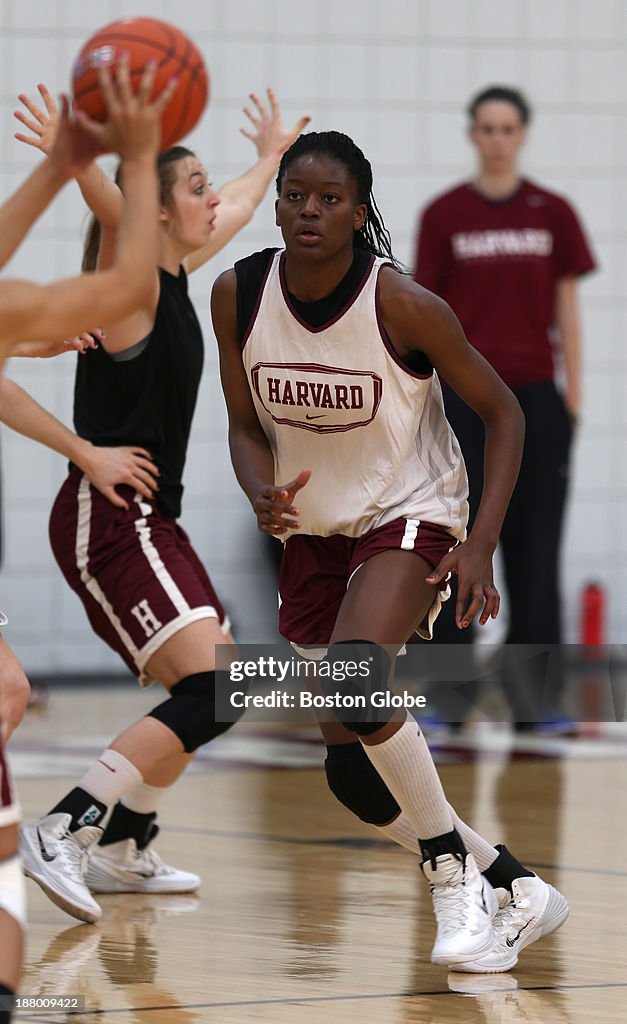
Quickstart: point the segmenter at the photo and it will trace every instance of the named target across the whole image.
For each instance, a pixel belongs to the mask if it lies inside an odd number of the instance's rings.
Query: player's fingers
[[[61,123],[69,121],[69,112],[70,108],[68,96],[64,93],[60,93],[60,119]]]
[[[42,98],[47,112],[50,117],[55,117],[58,113],[56,104],[52,96],[44,83],[39,83],[37,87]]]
[[[280,118],[280,109],[279,104],[274,91],[271,87],[267,87],[266,91],[273,119]]]
[[[142,73],[136,95],[143,105],[149,102],[153,87],[157,66],[157,62],[153,59],[148,61]]]
[[[42,125],[47,119],[40,107],[24,93],[18,94],[18,98],[23,105],[24,105],[34,119],[35,118]]]
[[[468,594],[464,603],[466,606],[461,615],[461,624],[462,628],[467,628],[471,623],[482,606],[484,598],[481,587],[476,583],[471,589],[472,597],[468,605]]]
[[[179,77],[173,77],[168,82],[153,104],[158,113],[165,109],[170,102],[179,84]]]
[[[150,452],[142,447],[138,447],[132,446],[127,449],[131,454],[136,455],[142,456],[149,460],[152,460],[152,456]]]
[[[251,100],[257,108],[259,115],[262,120],[268,120],[268,114],[267,110],[265,106],[256,93],[250,93],[249,96]]]
[[[300,135],[303,131],[305,127],[309,124],[311,120],[311,116],[305,115],[300,118],[295,127],[294,132],[296,135]]]
[[[294,480],[288,484],[284,485],[281,489],[282,493],[289,492],[295,494],[307,484],[311,476],[311,470],[306,469],[300,472]]]
[[[116,64],[115,79],[115,84],[120,98],[123,103],[127,103],[133,96],[130,77],[130,57],[127,51],[121,53]]]
[[[104,486],[100,488],[101,492],[114,506],[128,510],[128,505],[115,490],[113,486]]]
[[[70,339],[65,339],[63,342],[63,346],[69,350],[83,351],[83,344],[84,344],[82,336],[76,336]]]
[[[137,464],[134,464],[132,472],[132,477],[133,481],[139,480],[149,489],[151,494],[158,489],[158,484],[157,482],[148,470],[146,470]]]
[[[243,128],[240,128],[240,130],[241,134],[251,141],[254,142],[256,138],[254,134]]]
[[[449,574],[450,570],[448,566],[449,559],[447,554],[426,578],[427,583],[435,584],[441,582]]]
[[[494,610],[498,601],[498,593],[493,584],[488,584],[483,589],[485,600],[484,606],[479,621],[481,625],[485,625],[489,618],[494,616]]]
[[[42,126],[31,118],[27,117],[21,110],[14,110],[14,117],[28,129],[39,137],[43,136],[43,130]]]
[[[39,148],[37,140],[19,133],[15,133],[14,138],[19,141],[36,148]]]
[[[154,493],[154,489],[149,488],[147,484],[137,476],[135,476],[130,479],[129,484],[137,492],[147,499],[152,500]]]
[[[247,107],[243,107],[243,112],[247,118],[248,118],[255,127],[258,127],[260,123],[260,119]]]
[[[150,454],[142,449],[131,449],[130,452],[134,465],[139,465],[158,475],[159,471]]]
[[[85,332],[79,336],[76,340],[78,341],[80,348],[82,352],[86,351],[88,348],[95,349],[98,347],[96,342],[90,333]]]
[[[99,87],[107,110],[111,115],[115,112],[119,105],[110,70],[108,66],[100,64],[97,69]],[[122,60],[122,56],[117,66],[118,75]]]
[[[467,586],[463,585],[458,578],[458,588],[455,615],[456,624],[458,628],[462,628],[462,623],[465,617],[466,609],[468,604],[469,594]]]

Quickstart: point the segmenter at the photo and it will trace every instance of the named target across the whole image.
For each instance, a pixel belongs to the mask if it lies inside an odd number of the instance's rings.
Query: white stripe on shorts
[[[92,502],[91,497],[91,487],[89,479],[83,474],[78,491],[78,515],[75,554],[77,567],[80,572],[81,580],[89,592],[101,607],[133,659],[137,660],[138,650],[128,632],[126,631],[98,583],[90,574],[88,570],[88,559]]]
[[[189,611],[190,607],[175,581],[169,573],[151,539],[151,530],[145,517],[152,511],[151,506],[143,500],[140,495],[136,494],[134,499],[144,517],[135,521],[135,528],[139,538],[142,550],[157,579],[179,614],[184,614]]]
[[[404,534],[400,546],[402,550],[414,550],[414,547],[420,523],[420,520],[411,519],[407,519]]]

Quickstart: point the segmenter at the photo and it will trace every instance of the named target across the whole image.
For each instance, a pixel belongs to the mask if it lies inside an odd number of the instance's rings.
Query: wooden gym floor
[[[79,1013],[20,1012],[17,1021],[119,1024],[252,1024],[259,1021],[275,1024],[508,1024],[610,1024],[627,1020],[627,732],[619,726],[606,738],[545,743],[530,736],[514,753],[508,733],[482,732],[434,748],[447,794],[460,813],[493,842],[504,841],[524,861],[567,894],[572,916],[560,932],[529,947],[512,974],[490,976],[452,974],[428,961],[435,930],[429,894],[412,855],[379,839],[377,832],[353,819],[327,792],[322,769],[323,751],[314,729],[244,724],[204,749],[163,806],[158,847],[165,858],[204,877],[199,896],[99,896],[105,913],[97,926],[79,924],[52,905],[33,882],[27,882],[29,910],[28,948],[22,996],[84,996],[86,1009]],[[129,687],[125,689],[55,690],[47,711],[30,711],[8,748],[26,821],[45,811],[69,788],[118,730],[155,704],[155,696]]]

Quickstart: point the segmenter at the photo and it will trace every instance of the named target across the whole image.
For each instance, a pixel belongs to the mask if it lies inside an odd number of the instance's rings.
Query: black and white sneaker
[[[98,841],[104,832],[100,827],[86,826],[74,832],[68,830],[72,820],[70,813],[55,813],[40,819],[31,825],[22,827],[20,839],[20,850],[25,874],[34,880],[58,907],[79,920],[94,924],[101,916],[102,910],[91,895],[85,881],[85,874],[89,851]]]
[[[494,919],[494,943],[492,949],[483,957],[464,963],[449,961],[453,970],[474,973],[493,973],[506,972],[516,965],[520,951],[530,944],[558,929],[568,917],[569,907],[565,897],[556,889],[537,876],[517,878],[512,884],[512,895],[501,889],[496,890],[501,906]]]

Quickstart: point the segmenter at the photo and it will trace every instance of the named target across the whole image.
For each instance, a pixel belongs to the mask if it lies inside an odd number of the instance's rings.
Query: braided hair
[[[371,165],[360,148],[345,134],[336,131],[312,132],[300,135],[282,157],[276,180],[277,195],[280,195],[282,181],[290,164],[295,160],[306,154],[322,154],[335,160],[344,165],[357,187],[358,203],[366,205],[367,211],[364,223],[360,229],[354,233],[353,244],[355,248],[363,249],[377,256],[386,257],[398,270],[402,269],[392,252],[391,236],[383,221],[372,192],[373,177]]]

